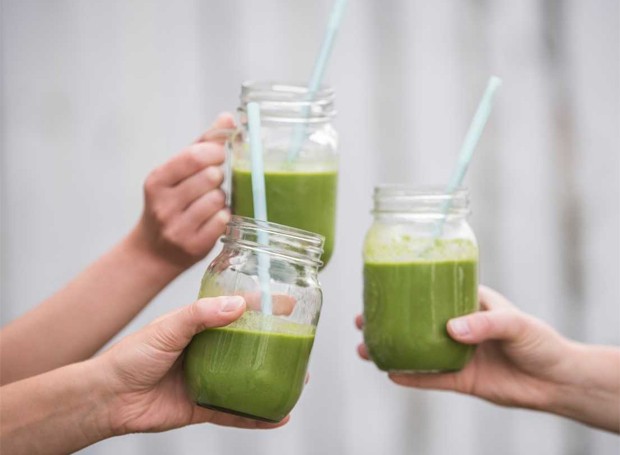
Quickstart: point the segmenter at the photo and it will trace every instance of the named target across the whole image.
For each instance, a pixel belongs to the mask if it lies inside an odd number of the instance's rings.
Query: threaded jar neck
[[[470,212],[469,192],[466,188],[458,188],[454,193],[447,193],[444,188],[437,186],[418,187],[407,185],[381,185],[374,188],[374,208],[372,213],[376,216],[408,216],[417,218],[440,219],[445,216],[453,218],[466,218]]]
[[[271,82],[261,82],[249,81],[243,83],[240,96],[240,104],[239,111],[241,123],[245,125],[247,122],[246,107],[249,102],[258,102],[261,110],[261,123],[280,123],[289,124],[302,123],[313,124],[330,122],[336,114],[334,107],[334,91],[328,87],[322,87],[311,95],[307,86],[301,85]]]
[[[284,225],[237,216],[233,216],[227,227],[225,235],[221,241],[226,245],[236,246],[245,249],[266,253],[272,256],[279,257],[287,261],[307,266],[319,268],[322,264],[321,258],[325,238],[318,234]]]

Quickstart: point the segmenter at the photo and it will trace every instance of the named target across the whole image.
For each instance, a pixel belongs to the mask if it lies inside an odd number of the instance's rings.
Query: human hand
[[[492,289],[482,286],[478,289],[482,311],[448,321],[447,329],[450,336],[457,341],[466,344],[478,344],[474,357],[460,372],[429,374],[389,374],[390,379],[400,385],[425,389],[449,390],[476,396],[500,405],[529,408],[563,415],[594,426],[618,432],[620,393],[620,351],[616,348],[583,345],[567,339],[543,322],[520,311],[504,297]],[[361,343],[358,347],[358,354],[365,359],[370,359],[365,345]],[[363,329],[363,318],[359,315],[356,319],[357,328]]]
[[[225,207],[225,193],[219,188],[224,178],[224,174],[220,166],[225,162],[224,136],[213,135],[214,130],[234,128],[234,121],[230,114],[221,114],[211,128],[200,138],[164,164],[154,169],[147,178],[144,185],[145,202],[142,217],[129,238],[137,245],[155,257],[162,259],[183,270],[203,258],[212,248],[219,236],[223,233],[230,218],[230,213]]]
[[[460,372],[433,374],[390,374],[390,378],[398,384],[412,387],[451,390],[477,396],[501,405],[537,408],[544,407],[551,397],[554,384],[565,380],[569,373],[564,362],[567,352],[571,350],[570,342],[541,321],[521,312],[497,292],[481,286],[479,292],[481,307],[484,311],[450,320],[447,327],[450,336],[461,343],[479,345],[471,362]],[[369,358],[365,346],[361,345],[358,350],[362,358]],[[357,322],[360,329],[362,321],[359,316]]]
[[[277,424],[270,424],[202,408],[192,402],[187,395],[183,378],[181,354],[195,334],[207,328],[227,325],[240,317],[246,309],[245,300],[240,296],[202,299],[158,319],[140,331],[129,336],[95,359],[99,371],[105,372],[106,393],[110,401],[109,417],[113,433],[117,435],[133,432],[146,432],[163,431],[191,424],[207,422],[244,428],[273,428],[283,425],[288,418]]]

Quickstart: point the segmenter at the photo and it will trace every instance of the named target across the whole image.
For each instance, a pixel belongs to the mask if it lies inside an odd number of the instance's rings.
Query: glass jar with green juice
[[[454,371],[462,369],[473,355],[474,347],[458,343],[447,334],[446,325],[449,319],[477,311],[479,307],[477,294],[478,280],[478,250],[476,238],[467,221],[470,212],[468,192],[462,188],[449,195],[439,188],[419,188],[400,185],[386,185],[374,188],[374,222],[366,235],[363,252],[364,266],[364,339],[370,357],[380,370],[394,372],[431,372]]]
[[[333,89],[323,87],[311,95],[306,86],[265,82],[247,82],[242,85],[239,108],[240,134],[231,142],[231,206],[234,214],[249,217],[254,217],[251,177],[251,159],[247,126],[246,106],[250,101],[259,103],[261,110],[261,129],[264,152],[265,185],[267,208],[267,219],[273,222],[317,233],[325,237],[324,252],[321,259],[325,265],[332,256],[335,233],[338,163],[337,147],[338,137],[332,123],[335,114]]]
[[[288,415],[297,402],[304,386],[308,364],[322,303],[322,293],[318,280],[318,272],[324,239],[320,235],[274,223],[234,216],[228,226],[224,237],[222,251],[208,267],[203,277],[199,294],[199,298],[226,295],[242,295],[248,308],[241,318],[226,327],[208,329],[196,335],[186,349],[184,359],[184,377],[191,398],[200,406],[269,422],[278,422]]]

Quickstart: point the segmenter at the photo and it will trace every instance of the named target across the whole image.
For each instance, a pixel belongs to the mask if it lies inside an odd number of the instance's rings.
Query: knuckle
[[[505,324],[511,326],[512,331],[516,337],[522,336],[527,332],[528,326],[528,317],[523,313],[513,310],[507,309],[502,312],[506,315],[505,318]]]
[[[518,311],[506,308],[482,313],[484,316],[483,321],[487,321],[483,327],[486,333],[494,335],[496,339],[511,340],[517,340],[523,337],[526,328],[524,322],[523,315]]]
[[[201,258],[206,255],[209,250],[211,245],[205,245],[205,242],[200,242],[195,240],[188,243],[185,247],[186,252],[192,256]]]
[[[198,300],[187,306],[187,317],[189,321],[191,321],[192,326],[194,327],[196,332],[204,330],[206,327],[206,323],[204,313],[198,303]]]
[[[210,201],[215,207],[220,208],[218,207],[223,207],[225,200],[225,196],[224,192],[220,189],[215,189],[217,190],[213,190],[210,194]]]
[[[165,204],[161,203],[156,203],[152,205],[151,211],[155,220],[161,224],[165,224],[169,221],[170,217],[170,210]]]
[[[160,179],[161,170],[158,168],[156,168],[148,175],[144,183],[144,189],[145,193],[149,196],[153,196],[156,192],[158,188]]]
[[[221,143],[212,143],[207,144],[207,153],[209,156],[211,161],[215,164],[219,164],[224,161],[225,157],[224,145]]]
[[[205,172],[207,180],[207,182],[211,184],[216,185],[220,184],[224,177],[224,174],[221,168],[214,166],[209,166],[206,170]]]
[[[178,245],[182,243],[183,237],[181,230],[178,226],[174,225],[170,225],[172,226],[167,226],[163,229],[162,233],[162,237],[169,243],[173,244]]]
[[[225,195],[219,190],[211,190],[204,194],[197,203],[194,209],[190,211],[190,217],[192,222],[196,223],[206,221],[213,218],[214,215],[225,206]]]
[[[201,160],[200,149],[193,148],[189,148],[181,153],[180,158],[186,163],[189,168],[194,169],[200,169],[203,165],[203,158]]]
[[[515,326],[515,332],[523,347],[529,346],[532,347],[538,345],[545,338],[544,335],[546,332],[544,323],[538,320],[533,316],[522,313],[518,313],[518,317],[516,317],[514,322]]]
[[[485,334],[489,333],[493,330],[494,326],[494,322],[489,312],[480,312],[476,313],[476,317],[472,319],[473,325],[472,323],[474,329],[477,334]]]
[[[171,350],[177,350],[180,343],[180,338],[179,334],[175,332],[169,324],[161,323],[158,327],[154,335],[154,341],[159,348],[166,351]]]
[[[195,301],[186,307],[186,314],[187,318],[191,321],[196,321],[198,318],[199,308],[197,302]]]

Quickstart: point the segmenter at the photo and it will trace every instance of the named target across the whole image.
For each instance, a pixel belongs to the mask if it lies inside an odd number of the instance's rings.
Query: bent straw
[[[327,64],[332,51],[337,33],[340,26],[346,5],[348,0],[336,0],[331,13],[328,25],[321,47],[319,54],[315,63],[308,87],[306,99],[309,102],[313,100],[322,82]],[[303,122],[296,125],[293,134],[292,144],[288,154],[288,161],[291,162],[296,160],[302,146],[307,127],[307,119],[310,109],[309,105],[302,107],[302,114]]]
[[[485,91],[470,125],[460,150],[457,166],[446,189],[446,194],[453,194],[462,184],[475,150],[492,110],[494,97],[497,91],[502,84],[502,80],[496,76],[491,76],[489,80]],[[441,219],[436,227],[434,236],[438,237],[442,234],[446,218],[452,202],[452,198],[450,198],[442,205],[442,214]]]
[[[261,129],[260,108],[257,102],[249,102],[247,106],[248,123],[251,154],[251,174],[254,212],[254,219],[261,221],[267,221],[267,210],[265,186],[263,160],[263,151],[261,135]],[[270,261],[268,256],[264,253],[258,251],[258,274],[261,292],[261,308],[264,314],[272,315],[272,302],[270,288]],[[259,228],[257,233],[258,239],[258,243],[262,245],[268,245],[268,234]]]

